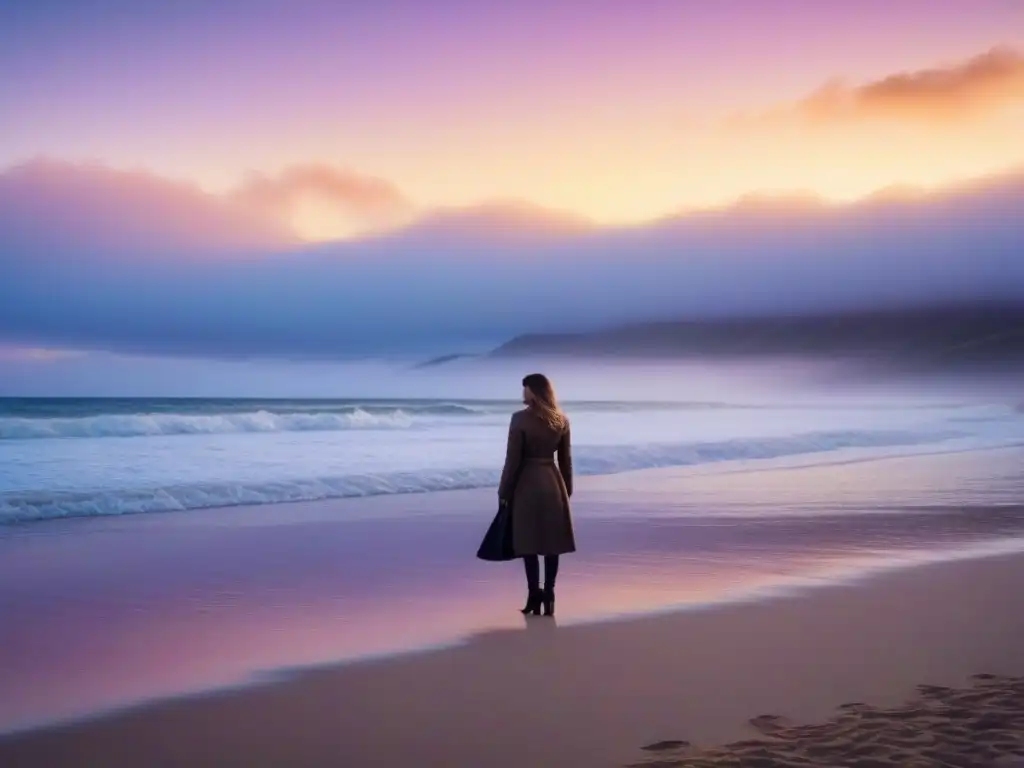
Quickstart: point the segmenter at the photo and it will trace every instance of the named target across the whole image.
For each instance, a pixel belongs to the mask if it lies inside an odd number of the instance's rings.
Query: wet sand
[[[995,752],[1011,755],[1020,738],[1020,682],[983,679],[978,690],[959,693],[929,687],[915,703],[918,686],[967,686],[974,674],[1024,676],[1024,557],[1015,555],[925,566],[876,576],[855,584],[811,590],[800,595],[592,625],[563,626],[541,618],[475,636],[458,646],[385,659],[298,671],[257,686],[151,704],[73,724],[10,735],[0,739],[0,766],[184,766],[207,765],[286,766],[609,766],[630,764],[701,765],[669,743],[659,752],[640,749],[660,742],[687,741],[698,750],[771,735],[772,744],[749,746],[746,761],[720,756],[715,764],[776,765],[777,740],[785,744],[794,764],[857,765],[939,765],[929,734],[942,733],[965,766]],[[874,728],[882,744],[872,752],[858,732]],[[812,741],[833,751],[818,763]],[[803,738],[805,761],[790,747]],[[817,732],[789,724],[825,723]],[[912,757],[896,759],[895,743]],[[438,613],[445,610],[443,595],[435,602]]]

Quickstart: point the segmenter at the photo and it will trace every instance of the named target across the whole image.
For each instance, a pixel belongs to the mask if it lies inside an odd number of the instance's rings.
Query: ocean
[[[56,519],[187,511],[196,515],[209,508],[489,487],[496,486],[503,459],[508,418],[520,404],[508,399],[468,399],[38,398],[0,399],[0,526]],[[1024,413],[1007,398],[827,393],[795,390],[766,397],[752,385],[751,396],[696,400],[569,400],[564,404],[572,420],[575,468],[582,477],[668,467],[712,468],[770,460],[808,463],[933,452],[966,451],[1024,444]]]

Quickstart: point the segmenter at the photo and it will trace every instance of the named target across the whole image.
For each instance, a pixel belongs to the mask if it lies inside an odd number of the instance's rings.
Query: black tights
[[[538,555],[525,555],[523,559],[528,587],[531,591],[537,591],[539,588],[540,566]],[[544,555],[545,590],[554,590],[559,564],[559,555]]]

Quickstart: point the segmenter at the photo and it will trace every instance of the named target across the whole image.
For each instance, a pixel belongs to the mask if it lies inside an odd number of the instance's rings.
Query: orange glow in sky
[[[851,201],[895,185],[932,188],[1024,165],[1024,2],[955,3],[920,0],[811,3],[804,0],[723,0],[705,4],[652,0],[641,8],[626,4],[576,0],[495,4],[443,0],[420,4],[335,4],[313,0],[229,0],[223,4],[138,4],[112,19],[45,12],[27,5],[10,11],[0,57],[0,101],[9,107],[0,141],[0,169],[39,155],[72,161],[93,160],[116,169],[143,169],[242,201],[309,240],[345,238],[401,227],[426,210],[514,199],[586,217],[603,226],[638,224],[682,211],[722,206],[752,194],[802,194],[833,202]]]

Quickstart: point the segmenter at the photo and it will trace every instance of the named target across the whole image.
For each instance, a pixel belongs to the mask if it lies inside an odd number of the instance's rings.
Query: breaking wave
[[[256,482],[228,482],[95,491],[14,491],[0,494],[0,524],[60,518],[104,516],[379,495],[428,492],[496,486],[500,467],[340,475],[333,477]],[[769,459],[828,452],[851,448],[877,448],[932,445],[969,436],[964,433],[947,431],[852,431],[811,432],[787,437],[622,446],[578,446],[575,452],[575,472],[585,475],[611,474],[635,470],[704,464],[725,461]]]
[[[402,429],[412,427],[416,417],[402,409],[374,413],[360,408],[344,411],[278,413],[266,410],[247,412],[208,414],[160,413],[136,414],[108,414],[69,418],[32,418],[14,417],[0,418],[0,440],[60,438],[82,438],[273,432],[308,431],[332,431],[356,429]]]

